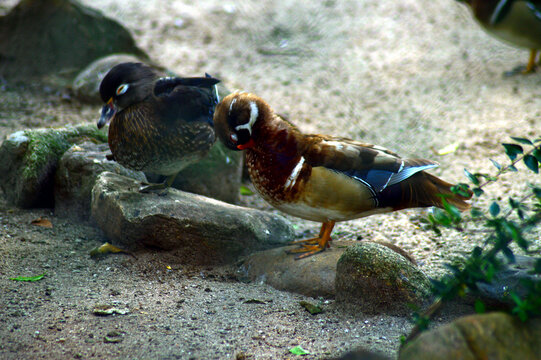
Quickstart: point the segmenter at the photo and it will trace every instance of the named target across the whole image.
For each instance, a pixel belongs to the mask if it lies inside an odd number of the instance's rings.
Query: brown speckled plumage
[[[100,87],[100,93],[105,103],[99,125],[103,126],[107,120],[111,119],[109,130],[109,144],[114,160],[129,168],[173,177],[183,168],[206,155],[215,140],[212,118],[213,111],[217,100],[214,85],[219,81],[212,78],[162,78],[159,73],[142,64],[126,63],[115,66],[106,76]]]
[[[264,199],[279,210],[306,219],[323,223],[319,237],[307,240],[299,252],[305,252],[301,258],[323,250],[327,247],[334,222],[347,220],[412,207],[443,206],[442,199],[438,194],[448,195],[447,201],[461,210],[468,209],[467,198],[454,194],[449,190],[452,185],[424,171],[437,166],[435,162],[422,159],[404,159],[384,148],[343,138],[324,135],[304,135],[292,124],[275,113],[265,101],[253,94],[236,93],[228,96],[217,106],[214,117],[216,133],[222,142],[231,149],[246,150],[247,165],[253,184]]]

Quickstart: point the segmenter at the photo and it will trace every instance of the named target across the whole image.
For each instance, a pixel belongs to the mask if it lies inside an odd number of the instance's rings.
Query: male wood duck
[[[159,72],[142,63],[122,63],[112,68],[100,83],[100,95],[105,104],[102,109],[101,116],[97,124],[100,129],[110,120],[108,140],[113,159],[127,168],[168,176],[163,184],[148,184],[139,190],[143,192],[169,187],[179,171],[207,154],[215,140],[212,118],[215,106],[219,100],[215,85],[220,81],[209,76],[188,78],[170,77],[162,77]]]
[[[232,93],[217,105],[214,117],[215,130],[220,140],[229,148],[235,150],[246,150],[246,162],[253,184],[262,197],[274,207],[288,214],[312,221],[321,222],[322,226],[318,238],[298,241],[301,247],[292,251],[300,254],[297,259],[303,258],[322,251],[329,245],[330,237],[335,222],[343,221],[397,210],[416,207],[443,206],[441,194],[447,197],[447,201],[461,210],[469,209],[469,204],[465,202],[468,198],[452,193],[450,189],[452,185],[424,171],[438,166],[435,162],[421,159],[404,159],[384,148],[343,138],[324,135],[305,135],[295,126],[280,116],[262,99],[255,95],[247,93]]]
[[[512,45],[530,49],[530,55],[528,63],[523,73],[530,73],[535,71],[536,65],[536,55],[538,50],[541,50],[541,0],[457,0],[465,3],[471,8],[473,15],[488,33]]]

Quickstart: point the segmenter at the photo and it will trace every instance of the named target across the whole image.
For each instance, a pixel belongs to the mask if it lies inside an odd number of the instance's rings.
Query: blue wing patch
[[[437,164],[428,164],[428,165],[405,167],[402,166],[397,172],[377,169],[359,170],[341,171],[342,173],[359,181],[368,186],[375,193],[379,193],[389,186],[400,183],[418,172],[437,167]]]
[[[529,8],[540,21],[541,19],[541,8],[537,5],[531,2],[527,2],[527,5]]]

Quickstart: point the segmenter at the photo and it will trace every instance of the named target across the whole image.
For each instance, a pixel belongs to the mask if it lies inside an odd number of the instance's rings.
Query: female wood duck
[[[513,45],[530,49],[530,55],[528,63],[523,73],[530,73],[535,71],[537,51],[541,49],[541,0],[457,0],[467,4],[471,9],[474,16],[487,32],[503,41]]]
[[[246,150],[246,160],[250,176],[255,187],[265,200],[278,209],[291,215],[323,223],[318,238],[299,241],[301,247],[292,252],[302,253],[296,259],[303,258],[324,250],[329,244],[331,232],[335,222],[348,220],[391,211],[415,207],[443,206],[441,194],[447,197],[447,201],[462,211],[470,207],[464,200],[469,198],[453,194],[450,189],[452,185],[424,171],[438,166],[434,161],[418,159],[404,159],[384,148],[343,138],[324,135],[306,135],[288,121],[276,114],[264,100],[255,95],[246,93],[232,93],[217,105],[214,117],[215,129],[218,137],[229,149]]]
[[[102,109],[101,116],[97,124],[99,129],[110,121],[108,140],[113,159],[128,168],[168,176],[164,184],[153,184],[142,187],[139,191],[146,192],[150,190],[161,189],[171,186],[176,174],[188,165],[198,160],[207,154],[215,140],[212,118],[215,106],[219,100],[215,85],[220,81],[209,76],[192,78],[162,77],[157,71],[142,63],[122,63],[112,68],[104,78],[100,85],[100,95],[105,104]]]

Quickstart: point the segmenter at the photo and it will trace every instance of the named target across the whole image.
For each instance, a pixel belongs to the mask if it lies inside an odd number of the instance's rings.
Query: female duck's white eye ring
[[[128,90],[129,86],[128,84],[122,84],[117,88],[116,93],[116,95],[121,95],[125,93]]]
[[[238,141],[238,137],[236,133],[232,133],[230,136],[230,139],[234,142],[236,143]]]

